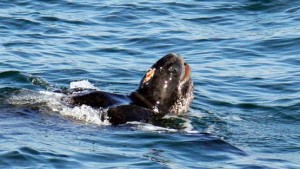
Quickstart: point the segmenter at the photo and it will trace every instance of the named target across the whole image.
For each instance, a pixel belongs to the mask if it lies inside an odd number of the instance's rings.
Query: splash
[[[181,125],[180,129],[177,130],[180,131],[187,133],[200,133],[197,131],[193,129],[195,128],[193,128],[191,120],[190,120],[186,118],[181,117],[171,114],[173,115],[169,114],[167,115],[166,115],[161,119],[165,119],[169,120],[168,119],[175,122],[176,119],[182,121],[181,123],[180,121],[180,127]]]
[[[86,123],[90,124],[103,125],[110,125],[109,120],[107,114],[107,109],[100,108],[96,109],[89,106],[85,105],[70,107],[64,104],[61,100],[62,97],[66,96],[65,94],[48,91],[35,91],[24,89],[22,89],[18,94],[14,95],[9,98],[9,103],[14,105],[26,107],[32,107],[37,108],[41,111],[48,113],[59,113],[60,115]],[[151,124],[138,122],[127,122],[129,126],[133,125],[133,128],[140,130],[146,131],[163,132],[176,132],[197,133],[197,131],[194,131],[190,120],[184,118],[180,118],[177,116],[172,116],[168,115],[163,118],[163,120],[181,119],[182,123],[180,129],[175,129],[169,126],[156,126]],[[70,89],[99,89],[85,79],[81,81],[71,82],[70,85]],[[176,122],[173,123],[176,124]]]
[[[157,132],[161,133],[165,132],[172,133],[180,132],[193,134],[198,133],[200,132],[196,131],[195,131],[191,124],[191,121],[187,119],[185,119],[185,122],[183,124],[183,128],[181,129],[176,129],[167,127],[157,126],[148,123],[138,122],[128,122],[126,123],[134,126],[130,127],[135,130],[140,130],[150,132]],[[171,117],[165,116],[164,119],[169,119],[173,118],[173,116]]]
[[[178,130],[176,129],[172,129],[158,126],[154,126],[154,125],[148,123],[134,122],[129,122],[129,124],[134,124],[134,127],[132,128],[145,131],[156,132],[178,132]]]
[[[83,105],[81,106],[77,106],[73,108],[65,107],[60,111],[60,114],[64,116],[73,118],[77,120],[82,121],[86,123],[101,125],[110,125],[110,124],[108,120],[108,116],[106,114],[106,110],[102,109],[95,109],[89,106]]]
[[[82,81],[78,81],[72,82],[70,84],[70,89],[79,89],[77,88],[84,89],[93,89],[98,90],[100,89],[96,87],[87,80],[80,80]]]
[[[8,102],[13,105],[20,106],[33,107],[37,107],[42,111],[47,111],[48,113],[55,112],[56,112],[64,116],[87,123],[101,125],[110,125],[110,124],[107,118],[106,111],[107,110],[99,109],[94,109],[91,107],[85,105],[73,107],[69,107],[65,105],[60,101],[63,96],[65,96],[64,94],[47,91],[39,91],[37,92],[29,90],[25,90],[23,89],[19,94],[12,96],[8,99]]]

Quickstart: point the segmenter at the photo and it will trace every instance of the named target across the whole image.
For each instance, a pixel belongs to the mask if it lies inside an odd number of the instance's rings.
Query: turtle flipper
[[[151,122],[158,118],[162,118],[156,112],[150,109],[145,108],[134,105],[119,105],[121,106],[113,107],[108,109],[107,114],[109,118],[109,122],[114,125],[123,124],[127,122],[133,121],[144,122]]]
[[[84,91],[76,92],[75,92],[62,98],[61,100],[68,105],[73,106],[87,105],[92,107],[95,108],[100,108],[98,107],[106,108],[111,106],[123,104],[127,104],[131,102],[131,101],[128,97],[123,95],[110,93],[101,91],[91,90],[82,90]]]

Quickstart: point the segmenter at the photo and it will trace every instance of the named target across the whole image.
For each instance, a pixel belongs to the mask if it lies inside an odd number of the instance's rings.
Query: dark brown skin
[[[141,81],[139,87],[136,91],[131,94],[131,97],[137,101],[142,100],[141,102],[147,103],[147,105],[144,105],[145,107],[152,108],[156,107],[160,112],[165,114],[170,113],[178,115],[186,113],[189,106],[193,98],[193,85],[192,81],[190,77],[190,70],[189,66],[182,58],[175,54],[168,54],[156,62],[144,76]],[[187,104],[183,105],[185,101]]]
[[[108,109],[107,114],[110,117],[109,121],[114,125],[123,124],[127,122],[128,121],[136,121],[149,123],[150,122],[154,122],[162,118],[163,116],[154,111],[153,110],[138,106],[134,105],[123,105],[119,106]]]
[[[137,121],[153,123],[160,120],[165,114],[185,115],[193,98],[193,84],[190,75],[190,69],[188,64],[179,56],[175,54],[168,54],[156,62],[143,77],[137,90],[128,95],[122,95],[99,91],[92,90],[71,94],[61,99],[70,106],[87,105],[96,108],[108,108],[107,114],[110,122],[114,125],[123,124],[129,121]]]
[[[86,91],[77,92],[68,96],[63,98],[63,101],[69,105],[70,106],[75,106],[86,105],[90,106],[94,108],[101,108],[99,107],[105,108],[119,106],[117,105],[129,104],[131,103],[131,99],[128,96],[124,95],[117,94],[100,91],[92,90],[84,90]]]

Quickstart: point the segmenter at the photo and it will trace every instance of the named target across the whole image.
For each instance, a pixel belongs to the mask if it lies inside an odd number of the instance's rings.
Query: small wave
[[[18,151],[8,151],[10,152],[5,152],[0,154],[1,163],[0,164],[4,164],[8,167],[11,166],[11,167],[16,165],[16,163],[19,164],[31,163],[32,164],[37,163],[39,161],[38,158],[36,158],[30,155],[23,154],[22,152]]]
[[[68,167],[73,168],[76,166],[80,165],[80,163],[74,161],[67,155],[50,152],[40,151],[40,150],[24,146],[26,147],[19,147],[18,149],[10,151],[5,151],[0,153],[0,167],[5,166],[5,168],[23,168],[27,166],[31,168],[52,168],[55,166],[65,166],[63,167],[70,166]]]
[[[296,6],[298,7],[293,7],[289,9],[288,9],[284,12],[289,13],[295,13],[296,14],[300,12],[300,6]]]
[[[17,71],[12,71],[14,70],[10,71],[6,71],[0,72],[0,78],[5,78],[15,76],[17,76],[21,74],[21,72]]]
[[[42,25],[40,22],[35,21],[31,19],[25,18],[27,19],[23,18],[19,18],[5,17],[1,17],[2,23],[7,26],[11,29],[20,30],[28,30],[33,29]]]
[[[0,72],[0,81],[2,86],[7,87],[22,86],[28,88],[32,88],[33,86],[31,85],[34,85],[42,88],[48,90],[50,90],[55,88],[55,86],[51,85],[45,80],[37,76],[32,75],[32,74],[23,73],[19,71],[2,71],[4,72]]]
[[[49,22],[60,22],[68,24],[79,25],[87,25],[92,24],[92,23],[80,20],[71,19],[69,18],[65,18],[50,16],[44,16],[39,18],[40,21]]]
[[[224,120],[239,121],[244,121],[242,118],[237,115],[233,115],[229,116],[223,117]]]
[[[198,24],[205,24],[210,23],[210,24],[214,23],[217,24],[231,24],[232,21],[229,19],[224,18],[226,17],[220,16],[213,16],[211,17],[200,17],[186,18],[182,20],[184,20]]]
[[[28,84],[28,77],[20,72],[21,71],[2,71],[4,72],[0,72],[0,83],[1,87],[15,87],[16,85],[20,85],[22,86]]]

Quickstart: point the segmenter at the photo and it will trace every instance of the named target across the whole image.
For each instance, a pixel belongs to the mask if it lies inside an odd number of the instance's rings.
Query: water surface
[[[225,1],[215,0],[207,2],[201,1],[178,2],[167,0],[158,2],[142,1],[137,2],[117,1],[100,2],[93,0],[86,1],[56,0],[40,1],[18,0],[1,0],[0,5],[0,141],[0,166],[7,168],[175,168],[299,168],[300,134],[299,130],[300,124],[300,3],[296,1],[271,1],[255,0]],[[185,130],[174,130],[136,123],[118,127],[97,121],[97,111],[87,107],[71,109],[62,106],[58,101],[59,96],[50,92],[56,88],[64,89],[69,88],[70,82],[86,80],[101,90],[118,93],[128,93],[134,90],[147,69],[159,58],[170,52],[178,53],[183,56],[190,65],[195,86],[195,98],[190,110]]]

